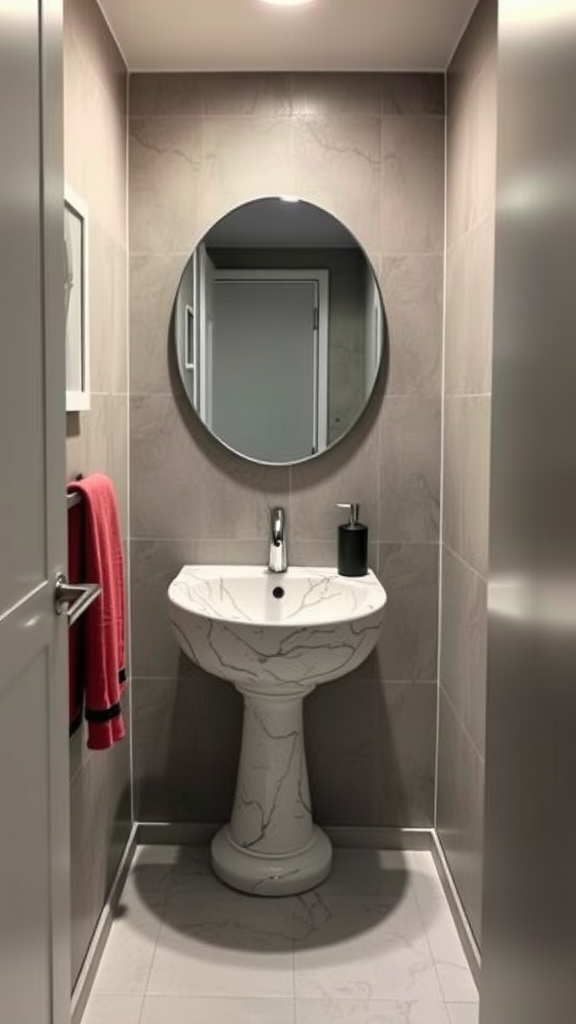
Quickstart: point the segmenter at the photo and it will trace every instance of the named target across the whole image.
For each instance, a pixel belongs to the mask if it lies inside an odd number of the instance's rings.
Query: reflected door
[[[214,282],[212,364],[212,428],[218,436],[232,447],[253,458],[264,461],[296,461],[318,451],[319,435],[326,433],[326,394],[319,395],[320,365],[320,292],[318,280],[292,278],[275,275],[258,277],[256,272],[246,272],[242,279],[216,271]]]

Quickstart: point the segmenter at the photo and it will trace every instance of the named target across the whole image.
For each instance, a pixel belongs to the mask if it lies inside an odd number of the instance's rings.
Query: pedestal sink
[[[209,673],[232,682],[244,697],[243,737],[232,819],[212,841],[212,865],[219,878],[236,889],[262,895],[286,895],[302,892],[320,883],[330,872],[332,847],[327,836],[313,823],[303,736],[302,701],[317,686],[351,672],[368,656],[377,641],[383,619],[386,593],[373,573],[353,578],[340,576],[335,569],[293,567],[277,575],[260,566],[195,566],[184,566],[168,588],[170,620],[184,654]]]

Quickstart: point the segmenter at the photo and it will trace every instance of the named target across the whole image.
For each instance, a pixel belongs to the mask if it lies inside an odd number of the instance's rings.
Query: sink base
[[[331,845],[329,839],[313,824],[303,734],[303,696],[313,688],[301,687],[298,692],[267,695],[248,691],[238,686],[244,697],[243,733],[234,804],[230,823],[217,834],[212,844],[212,861],[215,872],[224,882],[241,891],[264,895],[288,895],[305,891],[320,883],[329,873],[331,866]]]
[[[230,835],[230,828],[228,824],[218,832],[212,841],[211,850],[212,866],[217,876],[226,884],[235,889],[255,895],[270,896],[287,896],[304,892],[320,884],[330,874],[332,858],[332,847],[329,839],[317,826],[313,826],[311,842],[304,849],[285,854],[268,855],[249,851],[237,845]]]

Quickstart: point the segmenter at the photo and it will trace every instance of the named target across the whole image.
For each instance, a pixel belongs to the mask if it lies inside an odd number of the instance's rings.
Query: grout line
[[[467,559],[457,552],[444,540],[443,546],[452,556],[486,585],[488,584],[488,578],[468,562]]]
[[[444,233],[442,343],[441,394],[440,441],[440,494],[439,527],[438,584],[437,649],[437,698],[436,721],[435,770],[434,801],[434,813],[433,820],[435,829],[437,825],[438,799],[440,716],[440,681],[442,646],[443,579],[444,491],[445,455],[444,451],[446,398],[445,394],[446,362],[447,252],[448,222],[448,120],[446,116],[444,139]],[[447,109],[448,97],[448,77],[447,72],[444,76],[444,89],[445,109]]]

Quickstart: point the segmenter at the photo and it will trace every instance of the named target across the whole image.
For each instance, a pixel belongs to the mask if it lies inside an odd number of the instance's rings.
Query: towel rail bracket
[[[66,613],[69,625],[73,625],[87,609],[101,594],[103,588],[98,584],[69,584],[65,574],[61,573],[56,577],[54,603],[56,614],[61,615]]]

